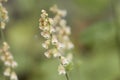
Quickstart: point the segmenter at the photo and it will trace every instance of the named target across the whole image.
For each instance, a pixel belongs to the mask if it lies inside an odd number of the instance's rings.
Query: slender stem
[[[66,80],[70,80],[67,72],[65,75],[66,76]]]

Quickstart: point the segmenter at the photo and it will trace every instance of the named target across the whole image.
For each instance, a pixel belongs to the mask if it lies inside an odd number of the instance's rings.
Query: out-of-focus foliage
[[[98,14],[107,9],[107,6],[110,5],[110,0],[73,0],[80,8],[81,13],[84,15],[88,15],[89,16]]]
[[[18,74],[19,78],[19,80],[66,80],[64,76],[59,76],[57,70],[57,66],[58,66],[57,62],[53,59],[46,59],[43,54],[45,50],[41,47],[41,42],[42,44],[43,39],[40,35],[40,32],[38,28],[38,21],[40,16],[41,10],[41,9],[45,9],[48,10],[52,5],[57,4],[60,8],[65,9],[67,9],[68,13],[66,20],[67,19],[68,20],[68,24],[71,25],[72,30],[72,34],[71,38],[73,42],[76,46],[73,52],[74,52],[74,66],[73,70],[69,73],[71,80],[118,80],[120,79],[119,62],[119,56],[118,47],[116,41],[116,27],[113,22],[114,19],[111,17],[115,17],[112,15],[111,8],[110,0],[8,0],[8,3],[5,4],[9,12],[10,19],[8,25],[7,23],[7,28],[5,31],[6,37],[11,47],[11,51],[15,57],[15,60],[17,60],[19,65],[17,69],[16,70]],[[120,9],[119,3],[117,3],[116,5],[117,15],[119,19],[120,13],[119,15]],[[4,68],[0,68],[1,72]],[[49,16],[52,16],[51,12]]]

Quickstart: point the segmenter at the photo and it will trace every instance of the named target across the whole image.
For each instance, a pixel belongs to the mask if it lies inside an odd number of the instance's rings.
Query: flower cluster
[[[71,42],[69,37],[71,33],[71,30],[69,26],[67,26],[67,23],[65,19],[63,19],[66,15],[67,14],[66,10],[64,10],[58,9],[56,5],[52,7],[51,6],[50,11],[51,11],[56,14],[54,18],[49,18],[47,12],[44,10],[40,11],[42,12],[41,17],[39,20],[39,28],[42,30],[41,35],[46,39],[44,43],[42,45],[46,50],[47,51],[43,54],[48,58],[52,57],[57,58],[58,58],[60,62],[60,64],[58,68],[59,75],[60,74],[66,74],[67,70],[68,72],[67,66],[69,66],[70,65],[72,61],[71,62],[72,58],[72,54],[70,52],[71,49],[75,47],[74,46],[72,42]]]
[[[5,42],[3,42],[3,46],[0,50],[0,55],[1,53],[0,58],[2,62],[3,60],[4,65],[6,68],[4,72],[4,76],[9,77],[10,77],[10,80],[18,80],[16,73],[15,74],[14,69],[17,65],[16,61],[14,61],[14,59],[12,55],[9,50],[9,45]]]
[[[4,38],[3,41],[3,43],[0,49],[0,60],[4,63],[5,69],[3,73],[5,75],[3,76],[10,77],[10,80],[18,80],[18,78],[14,70],[14,69],[17,65],[16,61],[14,61],[14,59],[10,51],[9,50],[9,44],[8,46],[7,42],[4,41]],[[2,2],[6,2],[8,0],[0,0],[0,30],[3,31],[1,30],[5,29],[6,22],[8,21],[8,14],[7,10],[3,7]],[[2,32],[1,36],[2,34],[2,39],[4,35]]]
[[[0,0],[0,28],[3,29],[5,28],[6,23],[8,20],[8,13],[5,7],[3,7],[2,2],[8,1],[6,0]]]

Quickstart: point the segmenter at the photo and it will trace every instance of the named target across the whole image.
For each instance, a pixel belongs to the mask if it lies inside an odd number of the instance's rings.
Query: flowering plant
[[[69,70],[71,69],[72,57],[71,49],[75,47],[74,46],[69,37],[71,33],[71,30],[69,26],[67,26],[67,23],[65,19],[63,18],[65,17],[67,13],[66,10],[57,9],[59,8],[55,5],[54,6],[50,8],[50,11],[54,13],[55,15],[55,17],[51,18],[48,17],[48,13],[44,10],[40,11],[42,12],[41,17],[39,20],[39,28],[42,30],[41,35],[46,39],[44,43],[42,45],[46,50],[47,51],[43,54],[48,58],[49,58],[53,57],[57,59],[59,59],[60,65],[59,63],[58,70],[59,74],[63,74],[66,75]]]
[[[4,76],[9,77],[10,77],[10,80],[18,80],[17,76],[14,70],[14,69],[17,65],[17,63],[14,59],[13,56],[9,50],[10,47],[9,46],[7,42],[5,41],[4,36],[3,29],[5,29],[6,22],[8,21],[8,13],[5,7],[3,7],[2,2],[6,2],[8,0],[0,0],[0,27],[2,39],[2,47],[0,49],[0,60],[3,62],[5,67],[5,71],[3,72]]]

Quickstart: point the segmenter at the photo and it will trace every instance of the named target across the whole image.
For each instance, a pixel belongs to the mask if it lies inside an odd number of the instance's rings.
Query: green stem
[[[70,80],[67,72],[65,75],[66,76],[66,80]]]

